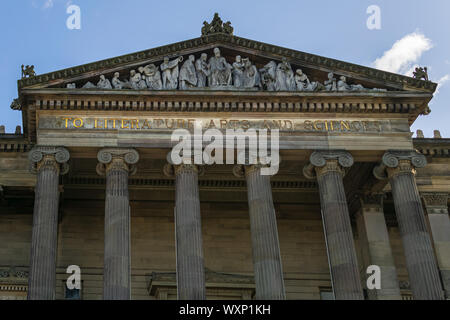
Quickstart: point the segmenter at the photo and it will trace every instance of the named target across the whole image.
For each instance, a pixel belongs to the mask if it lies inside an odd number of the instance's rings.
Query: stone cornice
[[[106,110],[167,111],[205,111],[280,112],[308,112],[383,113],[409,113],[413,119],[423,111],[432,95],[408,92],[370,93],[355,93],[339,94],[331,93],[259,92],[187,91],[161,91],[157,92],[143,91],[129,91],[125,92],[111,91],[83,91],[71,92],[64,89],[45,89],[45,91],[39,90],[25,90],[29,94],[27,107],[36,110]]]
[[[439,139],[433,138],[414,138],[413,141],[414,148],[418,150],[419,152],[427,157],[436,158],[450,158],[450,139],[440,138]]]
[[[157,58],[161,59],[165,56],[177,55],[184,51],[188,51],[197,48],[202,48],[216,46],[228,46],[235,49],[245,49],[255,51],[259,54],[270,58],[275,57],[281,58],[285,57],[294,63],[319,69],[325,71],[331,71],[359,79],[363,78],[367,78],[382,82],[401,90],[415,90],[428,92],[432,93],[436,90],[437,84],[432,82],[412,78],[371,68],[324,57],[281,47],[222,33],[218,33],[209,35],[134,53],[61,70],[24,79],[18,80],[19,93],[22,88],[35,86],[52,85],[59,83],[59,79],[76,78],[87,73],[94,73],[98,71],[111,70],[124,67],[142,64]]]

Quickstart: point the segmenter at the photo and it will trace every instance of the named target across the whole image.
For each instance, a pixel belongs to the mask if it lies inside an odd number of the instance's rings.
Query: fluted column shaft
[[[363,249],[363,264],[364,268],[361,271],[364,281],[367,276],[366,271],[368,266],[373,265],[379,266],[381,271],[381,289],[368,289],[367,291],[369,300],[401,300],[401,296],[396,268],[390,244],[388,232],[383,210],[383,194],[364,195],[360,197],[361,206],[358,212],[356,219],[360,244]]]
[[[305,168],[304,172],[307,177],[312,177],[311,170],[314,167],[314,172],[317,178],[320,196],[321,207],[329,258],[334,294],[336,300],[360,300],[364,299],[362,288],[359,275],[358,266],[350,219],[343,182],[344,171],[343,167],[350,167],[353,163],[353,159],[349,153],[344,151],[319,151],[313,153],[310,158],[311,164]]]
[[[69,158],[69,153],[63,148],[41,147],[36,147],[30,153],[30,159],[32,163],[36,163],[37,177],[37,181],[35,189],[35,198],[33,219],[30,267],[28,289],[28,300],[55,300],[56,271],[57,236],[58,222],[59,192],[59,176],[61,169],[59,164],[67,162]]]
[[[128,179],[129,171],[131,170],[130,166],[138,161],[138,156],[136,151],[128,149],[104,149],[99,152],[98,157],[100,163],[97,169],[100,173],[104,173],[106,177],[105,214],[104,239],[104,289],[103,296],[104,300],[129,300],[131,297],[131,269],[130,246],[130,207],[129,202]]]
[[[450,222],[447,203],[448,199],[448,193],[423,193],[422,196],[427,213],[437,260],[440,273],[447,299],[450,299]]]
[[[443,294],[436,262],[430,237],[426,225],[420,197],[415,180],[413,169],[410,160],[401,160],[397,168],[388,168],[389,179],[392,191],[397,219],[405,253],[406,263],[414,299],[421,300],[438,300],[443,299]]]
[[[257,165],[245,167],[245,175],[247,183],[247,189],[251,231],[256,292],[256,299],[277,300],[281,300],[285,299],[285,288],[284,284],[277,225],[271,190],[270,176],[266,175],[261,175],[261,168]]]
[[[201,221],[198,179],[198,168],[194,165],[181,164],[175,166],[175,176],[176,200],[174,212],[175,216],[176,240],[176,259],[178,300],[203,300],[206,298],[205,287],[205,277],[202,238]]]

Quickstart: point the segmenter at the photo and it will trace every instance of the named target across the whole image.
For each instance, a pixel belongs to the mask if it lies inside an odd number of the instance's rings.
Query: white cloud
[[[412,76],[412,72],[423,53],[431,49],[433,45],[430,39],[423,34],[418,32],[408,34],[396,42],[395,42],[391,49],[385,51],[382,57],[378,58],[373,62],[373,66],[378,69],[396,73],[401,73],[405,75]]]
[[[434,95],[438,94],[440,89],[446,82],[450,80],[450,74],[446,74],[446,75],[442,77],[437,81],[438,85],[436,90],[434,94]]]

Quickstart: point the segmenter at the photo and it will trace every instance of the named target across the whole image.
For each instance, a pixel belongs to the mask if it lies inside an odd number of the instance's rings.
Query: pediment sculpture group
[[[238,55],[233,63],[229,64],[221,54],[219,48],[213,48],[214,55],[208,59],[207,54],[203,52],[196,61],[194,55],[189,55],[188,60],[183,62],[182,56],[170,61],[167,56],[159,67],[154,64],[149,64],[130,71],[129,79],[120,80],[120,75],[117,71],[111,80],[102,75],[96,85],[88,81],[82,88],[149,90],[185,90],[203,88],[210,88],[220,90],[240,89],[245,90],[290,91],[360,91],[364,90],[381,91],[387,91],[383,89],[368,89],[359,84],[348,84],[345,76],[341,76],[338,81],[333,73],[328,73],[328,78],[325,82],[310,81],[307,75],[300,68],[294,72],[289,62],[285,58],[279,64],[272,60],[259,70],[252,63],[249,58],[244,58]],[[67,84],[67,88],[76,88],[75,83]]]

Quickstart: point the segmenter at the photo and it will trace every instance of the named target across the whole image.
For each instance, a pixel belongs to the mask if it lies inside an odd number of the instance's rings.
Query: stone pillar
[[[247,186],[248,201],[252,242],[252,247],[256,293],[256,299],[261,300],[285,300],[285,290],[276,218],[269,175],[261,175],[261,165],[257,164],[256,165],[238,166],[234,170],[234,174],[240,176],[245,175]]]
[[[97,172],[101,175],[106,175],[105,217],[104,238],[104,272],[103,276],[104,288],[103,296],[104,300],[129,300],[131,296],[131,270],[130,247],[130,213],[128,183],[128,175],[134,173],[136,168],[134,165],[138,162],[139,158],[137,151],[133,149],[111,148],[106,148],[99,151],[97,157],[100,163],[97,166]]]
[[[403,244],[408,272],[412,291],[414,299],[419,300],[439,300],[443,299],[443,294],[437,266],[430,238],[425,221],[425,218],[420,197],[415,180],[415,167],[424,167],[426,164],[426,158],[421,154],[415,151],[402,151],[394,150],[386,152],[383,157],[381,165],[374,168],[374,175],[380,179],[385,178],[387,174],[391,186],[395,209]]]
[[[344,168],[352,167],[353,161],[351,154],[345,151],[331,151],[314,151],[310,157],[310,163],[303,169],[304,175],[308,178],[317,178],[319,187],[322,215],[329,257],[334,294],[336,300],[360,300],[364,299],[362,288],[359,275],[358,266],[348,208],[343,182],[343,177],[345,173]]]
[[[389,239],[386,223],[383,210],[383,202],[384,194],[380,193],[378,194],[366,195],[360,197],[360,206],[356,218],[357,225],[360,244],[363,249],[363,263],[362,278],[366,283],[367,275],[366,271],[368,266],[373,265],[379,266],[381,271],[381,289],[367,289],[368,298],[371,300],[401,300],[401,296],[397,274]]]
[[[30,267],[28,289],[28,300],[55,300],[56,271],[57,236],[58,220],[59,194],[59,178],[60,174],[65,174],[68,170],[67,162],[70,157],[69,152],[64,147],[56,147],[36,146],[30,151],[29,156],[32,171],[37,172],[37,180],[35,190],[35,198],[33,219]]]
[[[422,193],[422,197],[428,217],[430,227],[439,269],[445,292],[447,299],[450,299],[450,222],[447,203],[448,199],[448,193]]]
[[[187,164],[173,165],[167,164],[164,171],[168,175],[175,175],[175,196],[176,200],[174,209],[175,221],[176,247],[176,253],[177,291],[179,300],[206,300],[205,277],[203,251],[201,223],[200,203],[198,183],[199,167],[193,164]]]

